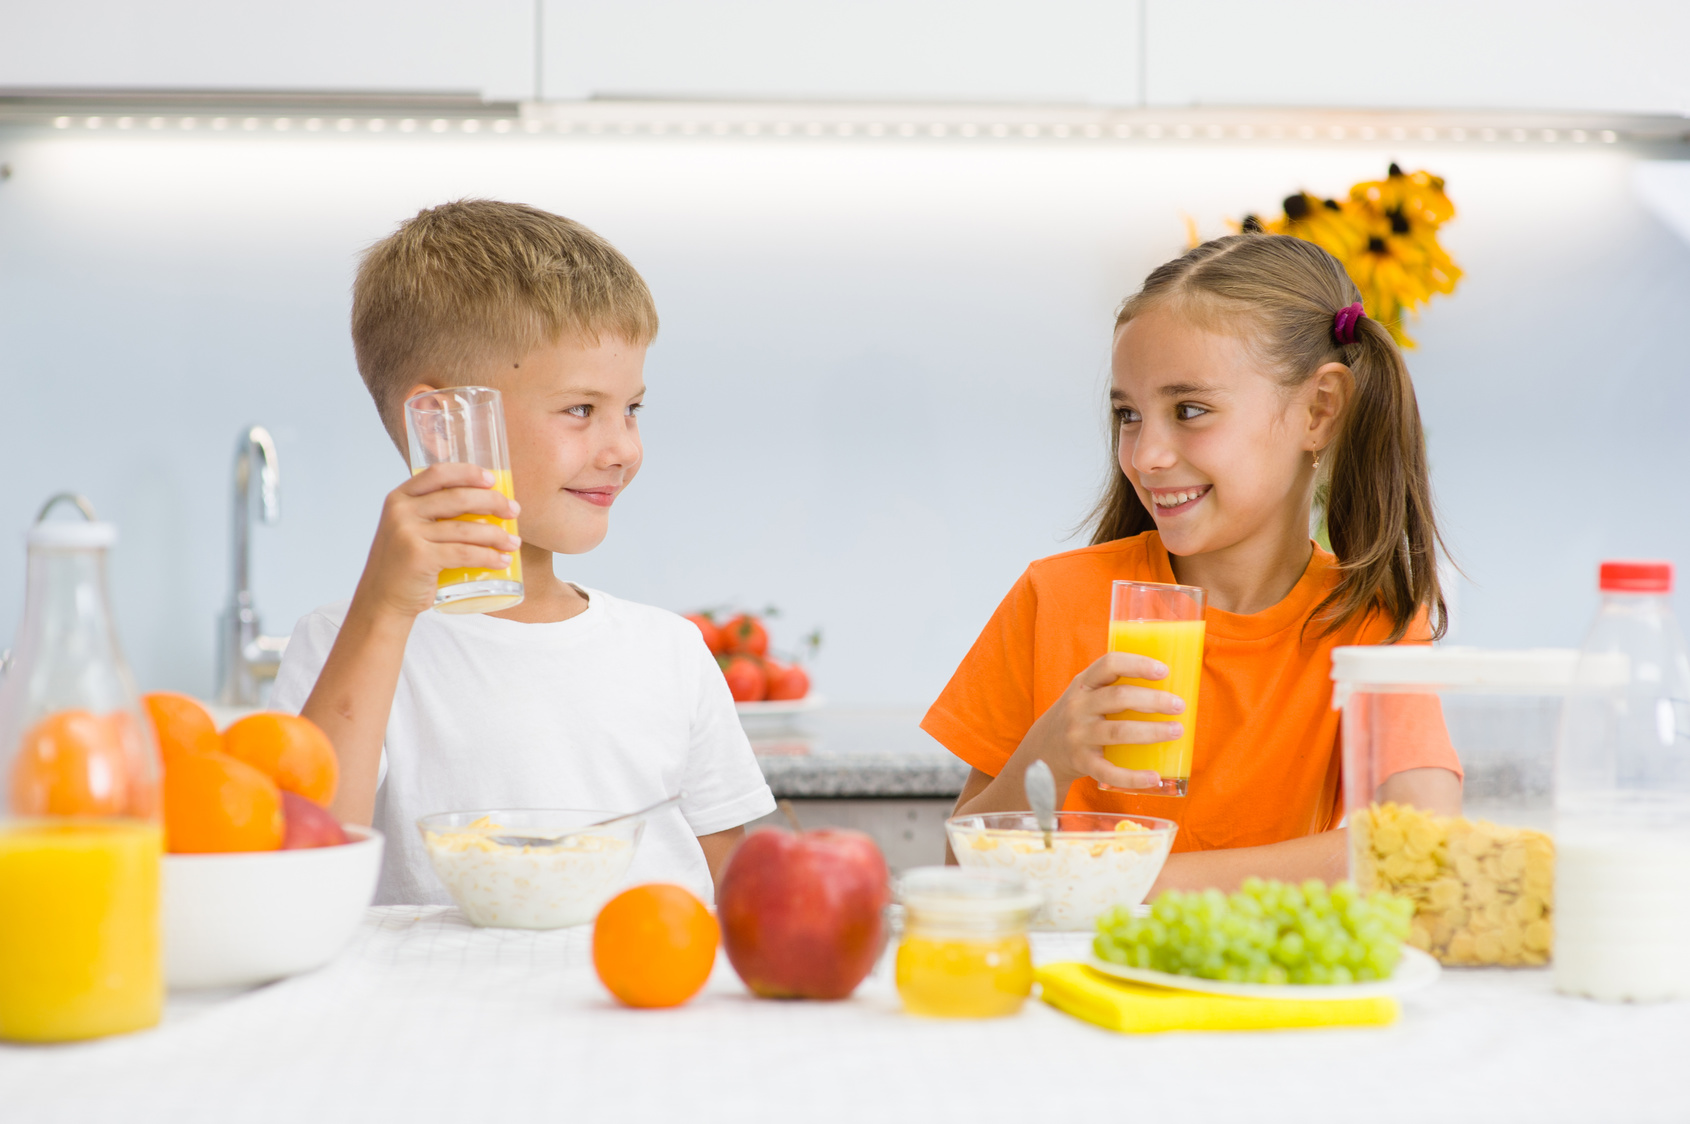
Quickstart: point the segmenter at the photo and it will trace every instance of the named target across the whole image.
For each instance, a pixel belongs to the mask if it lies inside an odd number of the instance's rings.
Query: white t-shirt
[[[625,813],[683,792],[682,802],[649,819],[626,882],[675,881],[710,902],[713,884],[696,836],[727,830],[766,814],[775,807],[718,668],[695,627],[676,614],[584,589],[589,605],[569,621],[531,624],[474,614],[420,613],[411,632],[386,730],[373,823],[387,838],[376,903],[451,903],[432,870],[414,822],[428,813],[496,808],[573,808]],[[272,706],[296,714],[308,698],[344,620],[349,601],[312,611],[294,629],[274,685]]]

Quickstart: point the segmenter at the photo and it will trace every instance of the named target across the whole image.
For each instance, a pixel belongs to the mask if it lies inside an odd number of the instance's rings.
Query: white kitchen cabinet
[[[987,0],[807,0],[545,0],[543,89],[550,98],[620,95],[1077,102],[1123,105],[1250,105],[1545,109],[1680,113],[1690,111],[1690,69],[1681,64],[1682,45],[1690,39],[1690,5],[1681,0],[1621,0],[1601,5],[1558,0],[1432,0],[1412,8],[1370,0]],[[1140,78],[1141,3],[1145,37],[1143,82]]]
[[[1427,0],[1414,6],[1361,0],[1147,0],[1147,88],[1151,105],[1242,105],[1581,110],[1690,114],[1690,68],[1684,64],[1685,43],[1690,42],[1690,4],[1682,0],[1613,0],[1600,4],[1571,0]]]
[[[681,0],[545,0],[544,85],[547,97],[630,94],[676,96],[912,100],[1092,101],[1125,104],[1137,99],[1138,7],[1136,0]]]
[[[1083,102],[1113,105],[1248,105],[1601,110],[1690,113],[1690,68],[1681,64],[1682,45],[1690,39],[1690,4],[1682,0],[1432,0],[1410,7],[1367,0],[719,0],[196,0],[0,0],[0,87],[109,87],[471,92],[493,99],[646,95],[705,98]]]
[[[240,0],[0,0],[0,87],[55,87],[462,91],[502,100],[531,96],[534,77],[534,0]]]

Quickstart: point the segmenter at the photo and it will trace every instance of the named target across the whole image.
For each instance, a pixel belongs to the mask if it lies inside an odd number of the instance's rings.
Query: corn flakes
[[[1543,832],[1456,817],[1443,817],[1412,807],[1386,803],[1355,812],[1350,818],[1353,876],[1360,892],[1387,891],[1417,902],[1408,942],[1452,966],[1537,966],[1547,964],[1553,940],[1553,841]]]

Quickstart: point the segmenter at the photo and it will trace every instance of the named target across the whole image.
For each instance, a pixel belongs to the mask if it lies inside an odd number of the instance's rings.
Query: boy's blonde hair
[[[452,386],[467,379],[467,369],[492,352],[515,359],[567,335],[587,344],[609,335],[637,345],[648,345],[658,332],[658,317],[648,287],[629,261],[605,240],[577,222],[527,205],[485,200],[461,200],[421,211],[364,253],[354,282],[351,327],[358,369],[390,434],[404,450],[400,394],[420,381]]]

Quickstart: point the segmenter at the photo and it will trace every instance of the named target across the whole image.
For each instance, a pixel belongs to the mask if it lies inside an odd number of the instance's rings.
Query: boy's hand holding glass
[[[1124,679],[1156,681],[1167,678],[1170,669],[1151,657],[1122,652],[1109,652],[1076,676],[1062,696],[1035,722],[1029,733],[1038,757],[1046,761],[1055,773],[1059,793],[1081,776],[1089,776],[1103,789],[1138,790],[1156,789],[1162,780],[1157,772],[1124,768],[1105,757],[1105,746],[1160,743],[1179,738],[1185,728],[1177,721],[1111,718],[1125,710],[1146,715],[1180,715],[1186,707],[1182,698],[1170,692],[1119,682]]]
[[[427,391],[412,396],[404,403],[409,456],[414,476],[440,464],[464,464],[488,471],[494,489],[515,501],[510,455],[500,391],[490,387],[464,386]],[[484,613],[508,609],[524,600],[520,555],[514,553],[500,565],[468,564],[443,566],[438,575],[434,609],[449,613]],[[470,511],[440,518],[489,523],[496,521],[485,512]],[[514,538],[518,531],[513,516],[501,520],[503,532]]]
[[[435,606],[440,572],[454,569],[501,570],[510,566],[521,540],[497,523],[460,518],[467,515],[514,521],[520,509],[516,501],[497,490],[493,472],[468,463],[437,463],[413,476],[388,494],[360,586],[359,597],[372,596],[377,603],[412,617]]]

